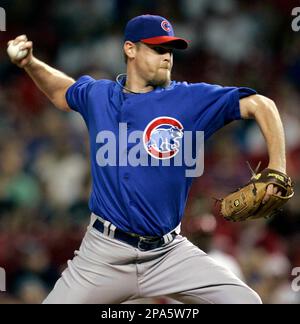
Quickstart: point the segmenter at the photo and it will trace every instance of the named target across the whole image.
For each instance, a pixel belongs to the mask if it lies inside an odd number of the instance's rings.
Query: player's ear
[[[137,44],[134,43],[130,41],[126,41],[123,46],[124,52],[128,59],[134,59],[136,55],[138,47]]]

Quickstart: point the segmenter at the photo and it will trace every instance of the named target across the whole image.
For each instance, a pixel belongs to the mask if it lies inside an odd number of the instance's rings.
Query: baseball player
[[[186,132],[203,131],[205,140],[231,121],[251,118],[256,120],[265,138],[269,155],[269,169],[284,175],[286,170],[284,131],[274,102],[249,88],[225,87],[203,83],[172,82],[173,51],[186,49],[189,42],[175,36],[171,23],[163,17],[151,15],[141,15],[130,20],[125,28],[124,47],[128,73],[118,76],[116,80],[96,80],[89,76],[82,76],[77,81],[37,59],[32,52],[33,45],[24,34],[11,41],[8,45],[22,44],[22,50],[28,50],[27,55],[21,59],[11,58],[13,62],[26,71],[38,87],[58,109],[65,111],[76,111],[83,117],[89,132],[91,155],[92,190],[90,198],[91,221],[79,249],[46,299],[43,303],[119,303],[144,297],[168,296],[184,303],[261,303],[261,297],[226,268],[216,262],[180,234],[180,225],[192,179],[186,176],[186,165],[173,165],[172,161],[182,147]],[[128,137],[137,130],[143,133],[140,155],[147,160],[156,161],[156,165],[133,165],[121,163],[134,144],[120,135],[120,124],[125,125]],[[115,135],[111,142],[116,144],[117,157],[114,164],[102,163],[105,158],[104,150],[109,136],[103,141],[103,134]],[[272,196],[283,194],[277,192],[280,187],[269,183],[263,195],[262,205],[268,204]],[[169,166],[163,165],[165,161],[170,162]],[[235,199],[235,206],[239,205]]]

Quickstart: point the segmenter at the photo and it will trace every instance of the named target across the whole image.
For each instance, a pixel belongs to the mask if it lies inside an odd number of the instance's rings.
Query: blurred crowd
[[[221,197],[247,181],[250,175],[246,160],[254,166],[261,160],[265,168],[268,161],[265,142],[254,121],[232,123],[209,140],[205,149],[205,171],[203,176],[194,181],[182,226],[183,232],[192,242],[228,267],[259,293],[265,303],[300,303],[300,292],[292,289],[292,269],[300,265],[300,111],[300,32],[293,32],[291,10],[300,3],[293,0],[240,1],[234,0],[89,0],[50,0],[46,2],[34,0],[0,1],[7,14],[7,31],[0,33],[0,266],[6,269],[7,293],[0,293],[0,303],[40,303],[52,287],[74,252],[79,246],[89,220],[88,200],[90,188],[89,151],[86,127],[78,114],[60,112],[39,92],[27,75],[9,62],[6,52],[6,42],[25,32],[34,43],[34,52],[37,57],[75,78],[83,74],[89,74],[96,78],[115,79],[116,75],[125,71],[122,53],[122,31],[127,20],[138,14],[151,13],[169,17],[177,34],[191,41],[190,49],[182,53],[176,53],[173,78],[180,81],[198,82],[251,87],[274,100],[280,111],[286,132],[288,172],[295,182],[296,195],[279,214],[271,219],[234,224],[225,221],[217,214],[214,199]],[[162,297],[147,302],[166,303],[171,301]]]

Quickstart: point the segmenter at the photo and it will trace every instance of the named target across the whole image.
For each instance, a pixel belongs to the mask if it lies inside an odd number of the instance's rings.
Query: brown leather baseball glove
[[[236,222],[237,221],[243,221],[251,219],[267,218],[273,216],[288,200],[292,198],[294,194],[293,185],[290,177],[285,174],[275,170],[270,169],[266,169],[259,173],[254,172],[251,168],[252,176],[248,184],[220,200],[221,204],[221,215],[227,220]],[[263,204],[263,200],[266,194],[269,184],[272,184],[277,187],[281,194],[272,194],[267,202]]]

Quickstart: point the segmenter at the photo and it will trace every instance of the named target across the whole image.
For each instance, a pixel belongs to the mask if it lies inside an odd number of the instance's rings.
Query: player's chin
[[[169,85],[171,78],[171,74],[169,70],[165,69],[161,69],[154,80],[151,82],[153,86],[167,87],[165,86]]]

